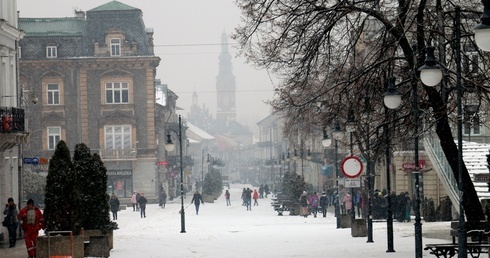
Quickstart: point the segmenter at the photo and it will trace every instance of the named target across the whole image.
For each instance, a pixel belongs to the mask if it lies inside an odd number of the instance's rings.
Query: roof
[[[186,124],[188,128],[188,130],[190,130],[196,134],[198,136],[202,138],[200,139],[207,140],[211,140],[215,138],[216,137],[214,137],[198,127],[194,125],[188,121],[186,121]]]
[[[72,17],[68,17],[64,18],[19,18],[19,29],[23,31],[30,36],[82,36],[84,31],[85,22],[83,19]]]
[[[117,11],[124,10],[139,10],[139,9],[122,3],[117,1],[112,1],[92,9],[87,12],[104,11],[110,11],[119,10]]]

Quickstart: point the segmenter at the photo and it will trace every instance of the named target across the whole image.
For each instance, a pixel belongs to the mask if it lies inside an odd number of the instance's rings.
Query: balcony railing
[[[103,160],[112,160],[119,159],[117,160],[132,159],[136,159],[136,149],[101,149],[103,150],[99,150],[99,154]]]
[[[25,120],[24,109],[17,108],[13,107],[0,107],[0,133],[15,133],[24,132],[25,130]]]

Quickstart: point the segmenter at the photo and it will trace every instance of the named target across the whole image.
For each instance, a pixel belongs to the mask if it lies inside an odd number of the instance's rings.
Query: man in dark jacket
[[[204,204],[201,194],[200,195],[199,191],[196,191],[193,196],[192,201],[191,199],[191,204],[194,203],[196,211],[196,215],[198,215],[199,209],[200,204],[202,203],[204,206]]]
[[[325,192],[322,192],[321,196],[320,197],[320,210],[323,215],[323,217],[327,217],[326,216],[328,205],[328,200],[327,196]]]
[[[144,196],[144,193],[141,193],[139,199],[138,198],[138,203],[140,208],[140,212],[141,218],[146,218],[146,211],[145,213],[147,200]]]

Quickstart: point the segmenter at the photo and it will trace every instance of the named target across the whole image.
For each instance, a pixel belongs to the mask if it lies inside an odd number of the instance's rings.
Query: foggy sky
[[[120,2],[142,10],[145,26],[154,29],[155,55],[162,58],[155,78],[159,79],[178,95],[177,105],[184,109],[181,113],[185,118],[190,110],[192,92],[197,91],[200,105],[206,104],[214,118],[216,113],[216,77],[218,73],[218,59],[221,48],[221,35],[223,31],[231,33],[240,21],[240,13],[233,0],[118,0]],[[230,45],[229,50],[234,59],[232,60],[237,89],[237,120],[254,131],[257,129],[256,123],[266,117],[270,112],[270,108],[263,102],[273,97],[273,84],[269,75],[265,70],[257,70],[250,65],[245,63],[245,58],[237,57],[236,43],[229,38]],[[74,17],[74,9],[87,11],[106,3],[111,0],[51,0],[45,1],[17,0],[20,17]]]

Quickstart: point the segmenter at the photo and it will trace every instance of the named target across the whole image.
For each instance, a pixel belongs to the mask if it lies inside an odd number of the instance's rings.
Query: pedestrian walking
[[[113,193],[109,201],[110,206],[112,214],[113,214],[113,220],[117,220],[117,214],[119,210],[120,204],[120,202],[116,195]]]
[[[162,187],[159,197],[159,205],[161,208],[165,208],[166,203],[167,195],[164,189]]]
[[[321,196],[320,197],[320,203],[319,206],[321,214],[322,212],[323,217],[326,217],[328,205],[328,198],[325,192],[322,192]]]
[[[24,238],[27,250],[29,257],[27,258],[32,258],[36,257],[36,253],[37,239],[39,232],[39,230],[44,228],[44,219],[41,211],[38,207],[34,206],[34,202],[31,198],[27,202],[27,206],[22,209],[18,215],[18,219],[22,222],[21,226],[24,232]]]
[[[306,190],[305,192],[304,190],[299,199],[301,207],[300,214],[302,216],[306,218],[309,214],[308,207],[309,203],[308,196]]]
[[[315,191],[311,197],[310,197],[309,201],[312,208],[312,212],[315,218],[317,217],[318,208],[319,204],[319,198],[316,192]]]
[[[259,198],[263,198],[264,196],[264,186],[261,184],[259,187]]]
[[[131,197],[131,202],[133,207],[133,211],[136,211],[137,209],[137,191],[134,191]]]
[[[347,192],[346,193],[343,200],[344,206],[345,209],[347,214],[351,214],[352,206],[352,195]]]
[[[141,197],[141,193],[138,189],[136,192],[136,211],[140,211],[139,198]]]
[[[253,193],[254,205],[254,206],[258,206],[259,204],[258,202],[259,194],[256,189],[255,189]]]
[[[267,198],[270,193],[270,190],[268,184],[265,184],[264,188],[265,198]]]
[[[226,204],[227,206],[231,206],[230,195],[229,190],[226,190],[225,194]]]
[[[241,200],[242,198],[242,206],[246,206],[247,205],[246,198],[246,193],[247,191],[245,187],[244,187],[242,191]]]
[[[141,218],[146,218],[146,205],[148,201],[147,200],[144,196],[144,193],[140,193],[140,195],[138,199],[139,208],[140,210],[140,214]]]
[[[246,204],[247,210],[251,210],[251,206],[252,194],[252,190],[249,188],[247,188],[245,192],[245,193]]]
[[[202,195],[198,192],[200,191],[196,191],[193,196],[192,201],[191,199],[191,204],[194,203],[196,212],[196,215],[198,215],[199,211],[200,204],[202,203],[204,206],[203,198],[202,200]]]
[[[3,213],[5,216],[3,223],[3,226],[7,227],[8,231],[9,243],[9,248],[15,247],[16,243],[16,234],[18,226],[18,221],[17,217],[19,213],[16,204],[15,205],[14,200],[11,196],[9,199],[8,197],[8,202],[5,207],[5,211],[4,209]]]

